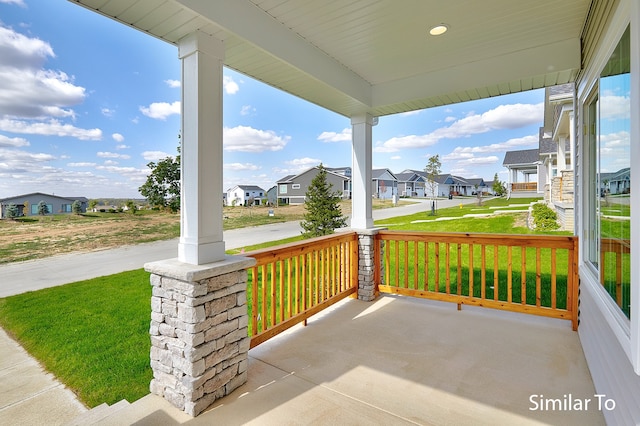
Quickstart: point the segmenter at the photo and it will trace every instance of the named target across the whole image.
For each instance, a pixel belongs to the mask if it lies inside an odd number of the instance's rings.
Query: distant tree
[[[77,215],[80,215],[82,212],[82,206],[79,200],[75,200],[72,204],[71,208],[73,213]]]
[[[180,208],[180,154],[174,158],[168,157],[155,163],[151,162],[146,165],[152,170],[145,183],[139,189],[140,193],[145,197],[151,205],[155,207],[167,208],[176,213]]]
[[[129,213],[134,214],[136,213],[137,209],[136,203],[132,200],[128,200],[126,203],[126,206],[129,212]]]
[[[497,172],[494,176],[494,180],[492,188],[494,195],[499,196],[504,196],[506,193],[506,189],[505,184],[498,179],[498,175]]]
[[[430,194],[432,198],[435,198],[438,184],[436,179],[441,173],[441,162],[438,154],[429,157],[428,162],[424,170],[426,173],[427,181],[427,185],[430,190]]]
[[[338,192],[333,192],[331,184],[327,182],[326,171],[321,162],[319,166],[319,172],[312,180],[306,192],[305,210],[304,219],[300,224],[303,229],[302,234],[306,237],[314,237],[332,234],[335,229],[346,226],[346,217],[343,216],[339,205],[341,198]]]
[[[38,204],[37,206],[38,210],[38,214],[43,216],[48,214],[50,213],[49,209],[47,205],[44,201],[41,200]]]
[[[19,211],[17,205],[13,203],[10,203],[6,208],[5,213],[6,217],[12,220],[14,220],[18,217],[19,213]]]
[[[93,210],[96,206],[98,204],[98,200],[94,199],[93,199],[88,202],[88,208],[91,210]]]

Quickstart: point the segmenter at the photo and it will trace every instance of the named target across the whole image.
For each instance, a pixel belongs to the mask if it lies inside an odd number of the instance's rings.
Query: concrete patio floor
[[[228,396],[216,402],[208,411],[193,419],[174,409],[157,396],[145,397],[102,424],[150,424],[298,425],[358,424],[489,425],[605,425],[603,416],[597,406],[596,394],[576,332],[572,331],[569,322],[471,307],[457,311],[456,305],[395,296],[384,296],[371,303],[348,299],[312,318],[306,327],[298,326],[251,350],[247,383]],[[571,399],[568,411],[550,402],[547,410],[538,410],[530,399],[532,395],[540,395],[533,400],[559,399],[563,404]],[[576,401],[590,399],[587,410],[576,410]]]

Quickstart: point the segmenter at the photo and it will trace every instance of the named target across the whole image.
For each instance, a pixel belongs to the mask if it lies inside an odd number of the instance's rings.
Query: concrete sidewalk
[[[56,425],[65,424],[87,410],[76,398],[74,394],[49,373],[19,345],[7,335],[5,331],[0,328],[0,424],[7,425]]]

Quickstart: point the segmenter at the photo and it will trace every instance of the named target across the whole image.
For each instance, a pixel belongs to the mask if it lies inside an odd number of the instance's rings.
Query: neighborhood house
[[[72,206],[75,201],[80,202],[81,212],[84,213],[87,211],[88,198],[84,197],[64,197],[35,192],[16,196],[0,199],[0,218],[7,218],[7,208],[11,205],[15,205],[18,210],[18,217],[40,215],[39,205],[42,201],[47,208],[47,214],[55,214],[72,213]]]

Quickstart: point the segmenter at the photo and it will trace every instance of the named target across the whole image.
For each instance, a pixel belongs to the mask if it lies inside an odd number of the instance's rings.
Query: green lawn
[[[152,374],[149,365],[150,340],[149,336],[151,287],[148,273],[141,269],[0,299],[0,325],[51,372],[77,394],[80,400],[90,407],[104,403],[112,404],[122,399],[134,401],[147,394]]]

